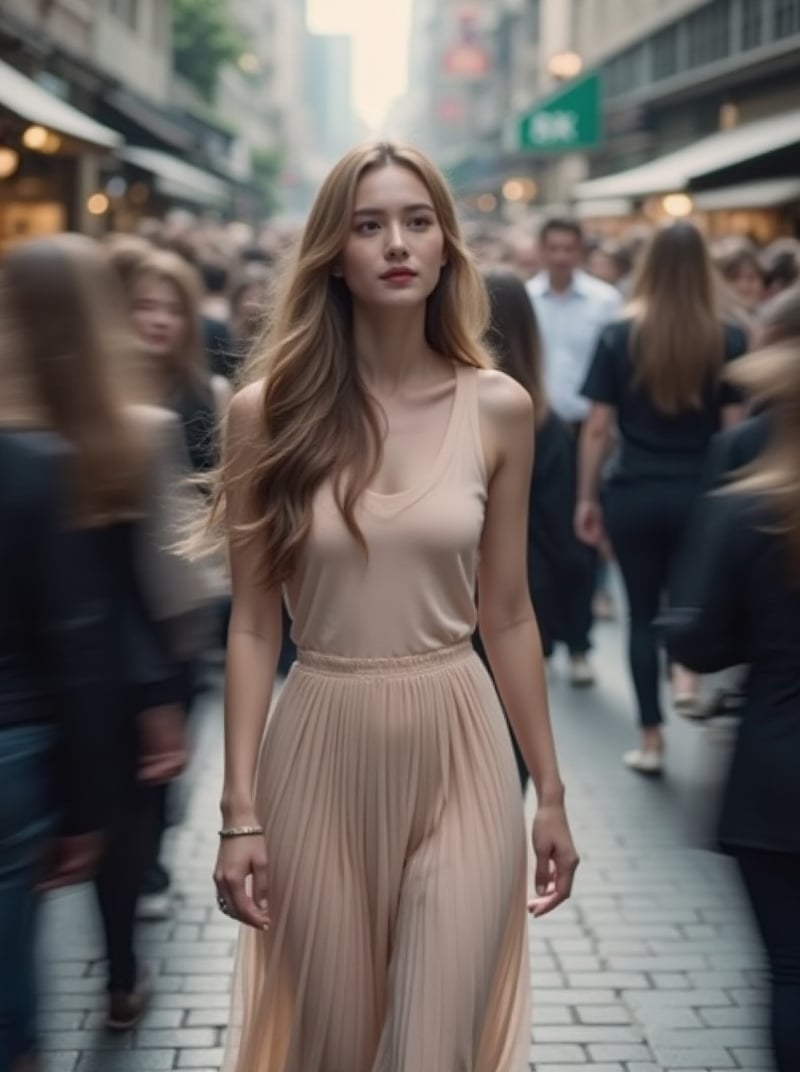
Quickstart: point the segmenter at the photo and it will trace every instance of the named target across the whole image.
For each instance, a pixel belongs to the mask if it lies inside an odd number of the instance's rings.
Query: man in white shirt
[[[589,409],[589,402],[581,396],[581,390],[600,334],[604,326],[621,315],[622,297],[615,288],[589,275],[580,268],[584,253],[584,241],[580,224],[571,218],[550,218],[539,233],[539,251],[543,269],[527,283],[527,289],[536,314],[543,345],[546,388],[553,410],[578,433]],[[592,605],[596,576],[596,556],[587,549],[585,577],[576,578],[573,591],[567,594],[563,635],[570,652],[572,684],[579,686],[593,685],[594,675],[587,657],[592,619]]]

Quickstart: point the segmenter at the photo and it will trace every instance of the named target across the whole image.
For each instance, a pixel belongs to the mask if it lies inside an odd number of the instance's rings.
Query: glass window
[[[637,46],[622,53],[611,61],[606,71],[605,78],[606,90],[609,96],[620,96],[633,89],[641,87],[644,83],[643,74],[643,64],[644,52],[642,46]]]
[[[653,75],[655,81],[666,78],[678,73],[678,30],[676,25],[668,27],[655,35],[652,42],[653,56]]]
[[[742,0],[742,49],[746,50],[758,47],[763,43],[764,31],[764,5],[762,0]]]
[[[731,7],[730,0],[714,0],[688,18],[688,55],[690,67],[697,67],[726,57],[731,54]]]
[[[787,36],[800,32],[800,0],[776,0],[775,13],[775,36],[778,41]]]

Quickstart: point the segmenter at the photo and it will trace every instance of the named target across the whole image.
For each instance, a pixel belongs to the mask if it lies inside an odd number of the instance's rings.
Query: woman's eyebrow
[[[364,207],[355,210],[353,214],[357,216],[363,215],[378,216],[386,215],[386,210],[378,208]],[[403,207],[403,212],[419,211],[423,210],[433,212],[433,206],[427,203],[415,203]]]

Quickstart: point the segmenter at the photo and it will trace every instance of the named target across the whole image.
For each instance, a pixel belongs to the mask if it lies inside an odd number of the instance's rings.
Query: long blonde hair
[[[261,575],[267,584],[279,583],[290,577],[311,527],[313,497],[325,480],[332,479],[337,504],[349,531],[365,551],[366,545],[355,516],[357,502],[381,463],[382,430],[378,412],[359,373],[353,349],[353,302],[346,284],[332,272],[349,236],[358,183],[367,172],[393,164],[410,170],[427,187],[444,236],[446,264],[426,306],[425,329],[427,344],[450,360],[474,367],[490,367],[491,361],[481,342],[488,320],[488,302],[484,285],[463,243],[453,200],[442,175],[424,155],[414,149],[382,143],[351,150],[331,171],[315,199],[294,262],[285,279],[264,346],[252,356],[245,380],[264,380],[258,440],[247,444],[247,459],[227,457],[215,483],[208,526],[225,530],[226,519],[225,485],[236,479],[253,524],[238,526],[229,536],[241,540],[258,538],[263,551]]]
[[[140,349],[129,326],[121,291],[94,241],[74,233],[27,241],[12,249],[0,268],[3,341],[0,347],[0,426],[19,429],[47,429],[57,432],[72,448],[69,476],[74,521],[87,528],[140,514],[144,460],[126,403],[144,400]]]
[[[178,296],[186,322],[185,334],[182,344],[167,362],[159,361],[153,363],[153,377],[163,399],[177,388],[208,387],[210,377],[201,330],[201,294],[200,281],[197,271],[178,254],[169,250],[154,249],[145,253],[132,266],[128,274],[127,287],[131,304],[135,303],[138,290],[151,282],[166,283],[174,289]]]
[[[727,378],[748,392],[756,401],[769,407],[771,426],[770,440],[766,448],[754,463],[744,469],[724,491],[756,494],[767,501],[778,520],[771,530],[785,538],[789,546],[793,578],[800,582],[800,288],[795,287],[782,293],[770,303],[764,314],[763,348],[732,363],[726,373]]]
[[[634,365],[634,381],[644,389],[657,409],[667,415],[675,415],[688,410],[701,408],[705,391],[721,371],[724,359],[724,329],[720,314],[714,270],[705,241],[696,227],[689,222],[679,222],[656,231],[644,253],[635,281],[630,309],[632,317],[631,354]]]

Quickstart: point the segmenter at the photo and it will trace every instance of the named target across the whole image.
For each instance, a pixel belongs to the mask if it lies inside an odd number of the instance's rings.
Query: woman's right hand
[[[598,502],[591,500],[584,500],[577,503],[575,514],[575,531],[578,538],[582,542],[593,547],[599,547],[604,538],[604,531],[602,511]]]
[[[218,899],[229,909],[225,914],[259,930],[268,930],[271,921],[269,917],[266,845],[263,835],[247,835],[221,839],[214,875]]]

